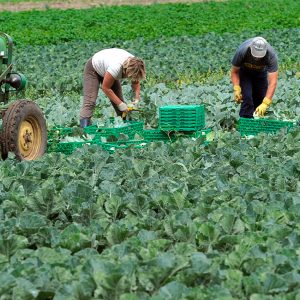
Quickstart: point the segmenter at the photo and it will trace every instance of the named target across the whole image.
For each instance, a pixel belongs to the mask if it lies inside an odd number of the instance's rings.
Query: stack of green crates
[[[283,121],[265,118],[251,119],[253,118],[240,118],[238,124],[238,130],[242,136],[256,135],[263,132],[266,133],[275,133],[278,131],[283,128],[287,128],[287,130],[291,129],[292,128],[296,125],[296,122],[290,121]]]
[[[159,129],[166,131],[196,131],[205,128],[205,110],[204,105],[175,105],[173,106],[163,106],[159,108]]]

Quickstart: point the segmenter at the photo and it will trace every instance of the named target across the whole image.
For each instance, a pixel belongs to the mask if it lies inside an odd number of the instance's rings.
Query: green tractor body
[[[9,103],[9,98],[11,93],[24,90],[27,82],[26,78],[23,74],[13,71],[12,55],[13,51],[13,41],[11,37],[5,33],[0,33],[0,150],[2,159],[6,159],[9,152],[13,152],[19,160],[32,160],[38,158],[43,155],[46,150],[47,140],[47,134],[46,123],[42,112],[35,102],[28,100],[17,100]]]
[[[12,71],[12,61],[13,41],[11,37],[4,33],[0,33],[0,88],[1,86],[0,95],[0,102],[7,103],[9,99],[9,91],[20,91],[26,88],[26,78],[23,74]]]

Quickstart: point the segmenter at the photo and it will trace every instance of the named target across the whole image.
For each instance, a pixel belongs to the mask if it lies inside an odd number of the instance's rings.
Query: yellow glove
[[[133,103],[131,102],[127,104],[127,111],[123,111],[122,114],[122,118],[125,119],[128,113],[131,113],[129,112],[137,110],[136,105]]]
[[[259,116],[264,116],[267,110],[270,106],[272,102],[272,100],[266,97],[265,97],[260,105],[256,108],[255,113],[256,114]]]
[[[241,87],[238,85],[234,85],[234,98],[236,103],[239,104],[244,101],[242,99]]]

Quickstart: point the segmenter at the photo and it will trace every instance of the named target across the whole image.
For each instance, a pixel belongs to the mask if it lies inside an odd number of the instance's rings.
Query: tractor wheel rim
[[[18,142],[19,140],[19,149],[20,153],[25,160],[32,160],[36,158],[38,156],[39,150],[41,146],[42,134],[41,129],[37,120],[33,117],[30,117],[26,119],[20,124],[19,135]]]

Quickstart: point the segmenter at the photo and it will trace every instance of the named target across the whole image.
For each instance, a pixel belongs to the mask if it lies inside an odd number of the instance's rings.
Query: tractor
[[[13,39],[5,33],[0,33],[0,151],[2,159],[5,160],[10,152],[14,153],[18,160],[33,160],[39,158],[45,153],[47,145],[47,131],[46,122],[42,111],[36,103],[30,100],[19,99],[21,100],[8,101],[11,93],[16,93],[16,100],[20,91],[24,91],[27,82],[26,78],[23,74],[13,71],[12,55],[13,51]]]

